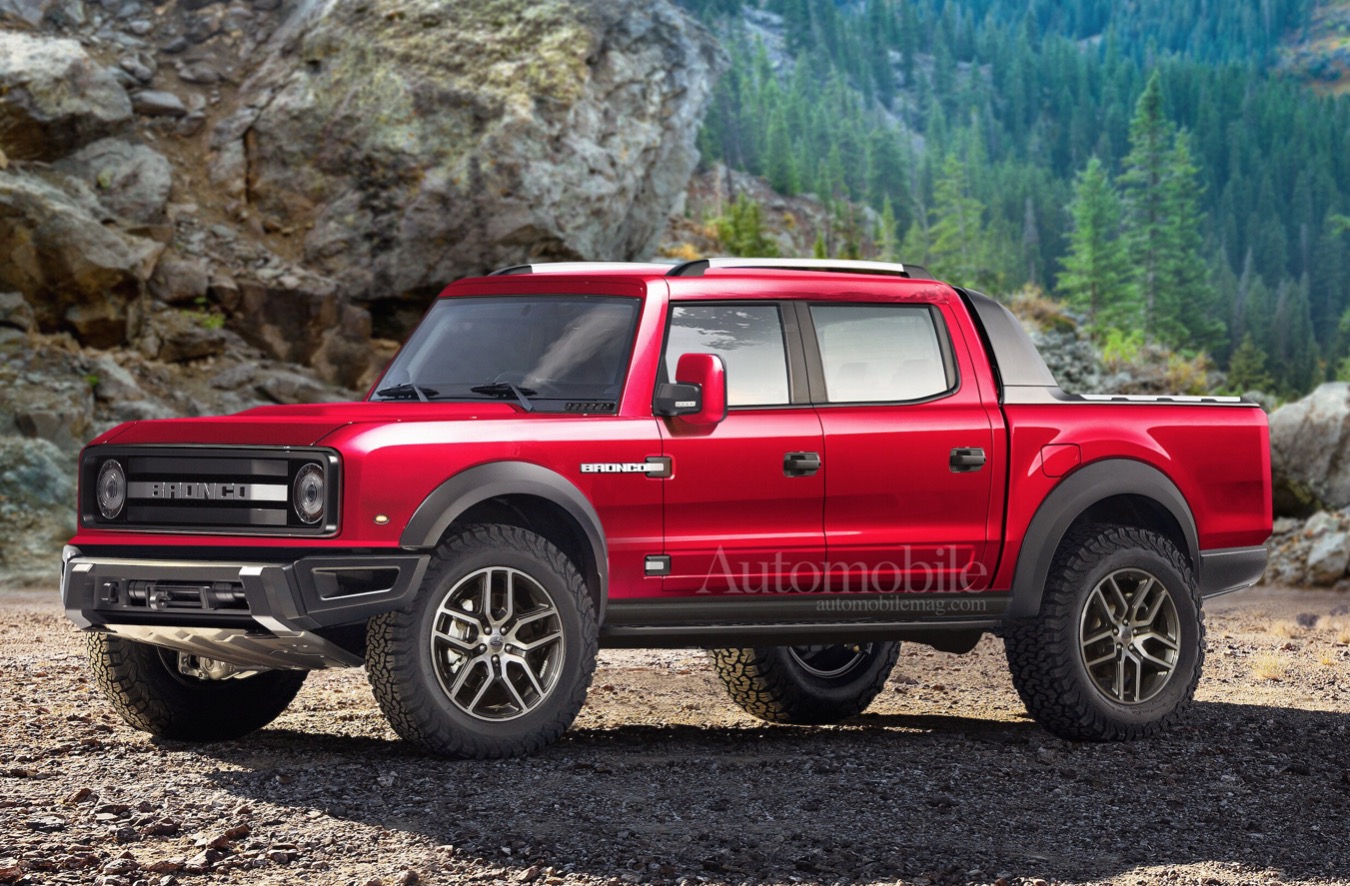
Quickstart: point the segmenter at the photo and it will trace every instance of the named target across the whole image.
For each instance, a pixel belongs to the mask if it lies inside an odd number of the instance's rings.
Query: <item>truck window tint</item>
[[[912,401],[932,397],[947,391],[948,383],[933,315],[927,307],[912,305],[815,305],[811,311],[823,363],[828,402],[837,403]]]
[[[782,323],[778,308],[772,305],[699,305],[673,307],[665,355],[665,364],[669,379],[674,380],[679,357],[688,353],[712,353],[721,357],[726,368],[729,406],[757,406],[780,405],[789,403],[787,365]]]

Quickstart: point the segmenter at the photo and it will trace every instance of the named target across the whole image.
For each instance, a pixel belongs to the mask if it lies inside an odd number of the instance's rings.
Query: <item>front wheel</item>
[[[896,642],[711,649],[714,666],[732,700],[748,713],[770,722],[801,724],[827,724],[836,723],[862,713],[880,691],[898,658],[900,644]]]
[[[1038,616],[1010,625],[1005,634],[1005,649],[1015,686],[1032,716],[1047,730],[1067,740],[1122,740],[1155,735],[1174,725],[1193,698],[1204,658],[1204,628],[1197,583],[1189,565],[1171,541],[1155,532],[1129,527],[1099,525],[1077,528],[1064,539],[1053,563]]]
[[[410,609],[385,613],[371,620],[368,627],[367,674],[377,701],[397,734],[434,752],[456,758],[503,758],[533,753],[559,737],[569,727],[582,706],[595,666],[598,634],[592,601],[578,570],[560,550],[539,535],[514,526],[474,524],[456,533],[440,546]]]
[[[241,737],[270,723],[287,708],[302,686],[308,672],[303,670],[272,670],[224,679],[204,679],[180,669],[180,652],[108,634],[88,634],[87,649],[95,680],[120,715],[133,727],[163,738],[191,741],[221,741]]]

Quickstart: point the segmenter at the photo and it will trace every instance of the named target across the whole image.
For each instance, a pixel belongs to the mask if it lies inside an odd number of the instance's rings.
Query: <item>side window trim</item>
[[[684,306],[728,307],[741,306],[772,307],[778,311],[784,344],[789,399],[787,403],[760,405],[728,405],[728,411],[758,411],[794,408],[810,408],[814,405],[808,383],[810,361],[805,349],[807,337],[802,330],[801,321],[804,306],[801,302],[788,300],[731,298],[724,300],[689,299],[672,300],[667,304],[656,376],[656,386],[672,381],[667,365],[674,309]],[[656,393],[653,389],[652,398],[654,403]]]
[[[814,321],[810,309],[817,305],[828,307],[844,304],[853,304],[877,307],[895,306],[895,302],[814,302],[803,300],[796,303],[800,337],[806,356],[811,402],[816,408],[870,406],[884,405],[889,406],[920,405],[951,397],[961,390],[961,376],[955,357],[949,328],[938,306],[931,304],[923,305],[928,309],[937,337],[948,389],[928,397],[906,400],[830,402],[825,381],[824,362]]]

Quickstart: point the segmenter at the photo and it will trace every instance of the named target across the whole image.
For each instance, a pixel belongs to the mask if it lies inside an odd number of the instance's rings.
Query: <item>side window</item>
[[[729,305],[693,304],[673,306],[664,358],[668,377],[674,381],[679,356],[689,353],[712,353],[721,357],[726,368],[729,406],[760,406],[783,405],[789,402],[788,374],[782,320],[776,305]]]
[[[814,305],[810,308],[823,363],[828,403],[891,402],[919,400],[942,394],[954,387],[954,374],[949,374],[933,313],[928,307],[917,305]]]

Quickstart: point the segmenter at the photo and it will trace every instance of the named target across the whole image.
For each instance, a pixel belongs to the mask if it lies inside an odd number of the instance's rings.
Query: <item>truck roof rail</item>
[[[589,271],[618,271],[627,270],[638,271],[642,270],[651,271],[659,269],[664,270],[676,263],[672,261],[653,260],[649,262],[549,262],[514,265],[491,271],[487,276],[498,276],[540,273],[583,273]]]
[[[751,258],[720,257],[689,261],[677,265],[667,272],[668,277],[701,277],[708,269],[757,269],[819,271],[893,276],[930,279],[929,273],[920,266],[884,262],[836,259]]]

